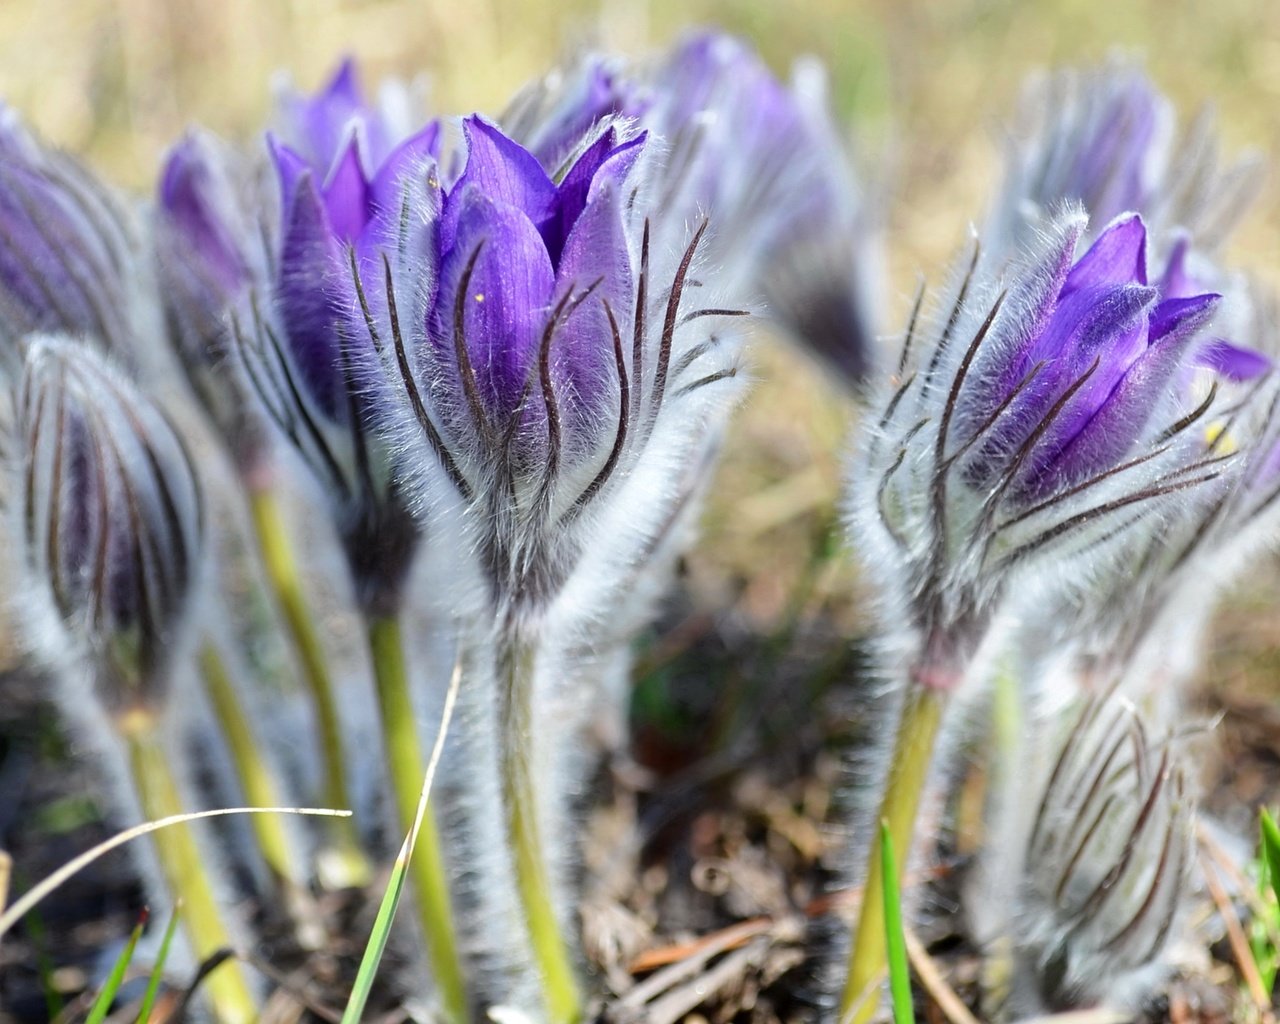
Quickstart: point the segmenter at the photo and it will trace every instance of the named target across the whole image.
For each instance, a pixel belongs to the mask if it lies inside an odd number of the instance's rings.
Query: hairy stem
[[[250,806],[277,807],[282,805],[274,774],[264,759],[222,657],[210,641],[200,648],[198,658],[201,675],[221,731],[227,743],[238,779]],[[251,817],[262,858],[277,878],[291,885],[301,884],[296,872],[302,857],[294,851],[284,824],[277,815],[259,814]]]
[[[390,778],[400,827],[407,833],[414,827],[426,768],[413,710],[400,628],[397,618],[379,615],[369,620],[369,639]],[[449,1019],[457,1024],[469,1021],[467,994],[460,961],[451,905],[450,885],[446,870],[440,835],[431,805],[426,806],[409,869],[436,982]]]
[[[946,698],[941,691],[912,683],[908,691],[899,724],[885,789],[876,819],[887,824],[900,876],[912,844],[917,809],[932,759],[933,748]],[[863,1024],[873,1016],[878,1006],[877,990],[887,971],[887,955],[884,906],[880,893],[883,887],[883,865],[879,835],[873,828],[867,838],[870,847],[846,982],[841,1000],[840,1019],[844,1024]]]
[[[312,700],[321,737],[321,759],[323,774],[322,802],[333,809],[353,809],[343,755],[341,727],[332,682],[320,640],[304,594],[292,543],[274,491],[259,487],[251,492],[252,515],[267,573],[278,600],[303,670],[303,676]],[[371,878],[371,869],[360,847],[353,818],[334,818],[329,826],[337,875],[332,881],[342,886],[361,886]]]
[[[550,873],[539,834],[533,776],[532,702],[536,651],[532,644],[517,635],[506,642],[500,656],[499,684],[501,752],[501,781],[509,843],[515,865],[517,886],[536,962],[541,974],[545,1004],[551,1024],[573,1024],[581,1017],[581,1000],[569,950],[560,930],[551,891]]]
[[[182,901],[181,915],[195,954],[202,961],[232,945],[214,896],[213,888],[190,828],[184,823],[151,833],[165,875],[174,898]],[[157,721],[150,715],[139,711],[120,724],[127,743],[132,776],[144,817],[150,821],[184,812],[174,777],[157,734]],[[240,961],[232,956],[210,973],[205,986],[218,1024],[251,1024],[258,1019],[258,1009]]]

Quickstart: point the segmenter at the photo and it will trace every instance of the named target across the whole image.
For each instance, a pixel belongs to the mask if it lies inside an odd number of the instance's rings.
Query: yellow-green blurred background
[[[106,176],[142,192],[150,189],[163,149],[193,120],[240,138],[258,130],[270,101],[269,76],[283,68],[306,88],[316,87],[344,53],[360,58],[367,87],[384,75],[429,75],[431,103],[437,112],[498,111],[513,91],[573,46],[596,45],[636,53],[666,43],[684,27],[713,23],[750,37],[781,74],[800,54],[815,53],[830,69],[834,106],[862,141],[873,192],[884,199],[889,265],[882,327],[897,327],[920,272],[935,279],[982,209],[996,176],[998,130],[1026,73],[1046,65],[1103,59],[1116,50],[1143,57],[1156,80],[1189,116],[1207,101],[1217,106],[1227,152],[1249,147],[1280,157],[1280,5],[1272,0],[1054,0],[861,0],[563,0],[537,4],[490,0],[0,0],[0,93],[53,142],[80,153]],[[750,619],[766,625],[781,609],[815,542],[830,528],[851,407],[807,363],[782,349],[759,354],[756,389],[736,427],[709,520],[713,588],[725,586]],[[1280,182],[1270,184],[1229,255],[1276,280]]]
[[[317,85],[340,55],[352,52],[365,64],[368,83],[385,74],[430,74],[435,105],[440,111],[497,110],[516,87],[574,44],[596,44],[634,52],[668,40],[683,27],[712,22],[751,37],[780,72],[799,54],[816,53],[831,69],[835,104],[891,158],[893,267],[897,275],[946,256],[967,220],[977,216],[991,168],[993,131],[1026,71],[1046,64],[1102,58],[1115,49],[1144,55],[1157,81],[1188,110],[1211,98],[1221,111],[1228,146],[1252,145],[1273,153],[1280,147],[1280,6],[1268,0],[1053,0],[862,0],[565,0],[525,4],[504,0],[0,0],[0,93],[52,140],[84,154],[119,181],[145,189],[166,143],[192,120],[234,134],[254,131],[269,101],[268,76],[284,68],[305,86]],[[1269,193],[1259,222],[1244,231],[1240,252],[1257,261],[1273,261],[1277,199]]]

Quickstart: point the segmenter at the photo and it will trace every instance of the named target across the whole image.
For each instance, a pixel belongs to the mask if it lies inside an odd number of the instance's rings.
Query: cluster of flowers
[[[154,203],[131,203],[31,136],[7,110],[0,121],[0,279],[8,561],[19,633],[115,779],[125,816],[153,818],[204,802],[187,748],[210,749],[222,790],[261,807],[318,801],[358,812],[318,837],[263,814],[252,825],[257,884],[297,907],[307,886],[362,884],[382,823],[367,810],[383,790],[401,833],[413,824],[427,759],[453,679],[458,703],[410,875],[427,968],[413,985],[450,1022],[502,1011],[567,1024],[585,1013],[575,934],[573,807],[601,747],[624,737],[630,647],[687,544],[739,380],[746,329],[766,317],[827,361],[868,403],[849,486],[851,537],[883,586],[883,668],[896,682],[877,806],[904,858],[952,694],[980,703],[1014,677],[1024,722],[993,756],[1001,764],[1045,760],[1044,772],[993,772],[992,812],[1023,839],[994,848],[971,914],[978,937],[1014,935],[1024,1000],[1063,1006],[1101,994],[1102,979],[1146,971],[1160,953],[1181,899],[1192,803],[1165,730],[1218,585],[1274,532],[1280,451],[1266,303],[1215,259],[1253,179],[1246,164],[1220,170],[1206,126],[1175,147],[1168,104],[1130,67],[1032,84],[989,226],[936,310],[918,302],[899,355],[880,359],[873,338],[878,234],[810,67],[784,87],[742,42],[705,32],[645,62],[587,56],[522,90],[501,117],[415,119],[411,91],[394,86],[368,104],[348,63],[316,97],[282,91],[271,131],[247,149],[195,130],[169,152]],[[156,834],[154,889],[181,895],[191,954],[203,960],[234,939],[214,855],[178,829]],[[884,967],[884,926],[871,899],[855,930],[840,1017],[871,1014]],[[232,960],[205,986],[218,1022],[256,1020],[258,984]],[[301,671],[303,701],[270,688],[276,620]],[[877,847],[856,866],[873,893],[882,869]],[[360,752],[382,748],[385,773]]]

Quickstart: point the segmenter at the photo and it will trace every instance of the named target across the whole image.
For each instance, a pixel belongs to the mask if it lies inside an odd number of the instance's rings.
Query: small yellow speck
[[[482,293],[476,293],[474,297],[475,302],[479,303],[483,303],[485,299],[485,295]]]
[[[1221,455],[1230,455],[1238,451],[1238,445],[1226,430],[1226,425],[1222,423],[1216,423],[1208,426],[1205,432],[1205,439],[1209,448]]]

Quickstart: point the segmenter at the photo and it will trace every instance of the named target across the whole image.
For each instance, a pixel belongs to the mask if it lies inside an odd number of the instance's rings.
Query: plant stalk
[[[406,834],[414,828],[426,768],[410,694],[399,621],[391,616],[374,616],[368,622],[368,632],[390,779],[394,792],[399,824]],[[428,804],[422,818],[409,868],[435,978],[448,1017],[457,1024],[469,1021],[468,1002],[452,915],[450,886],[442,850],[441,838],[432,807]]]
[[[259,807],[275,807],[283,805],[274,775],[263,757],[230,677],[224,660],[210,641],[201,647],[198,657],[201,674],[217,720],[228,745],[236,772],[249,805]],[[284,824],[277,815],[260,814],[251,816],[261,855],[275,876],[289,885],[300,885],[296,870],[302,858],[294,851]]]
[[[232,945],[214,896],[213,888],[192,833],[184,822],[151,833],[159,858],[173,895],[183,902],[183,922],[197,958],[202,961]],[[183,813],[178,788],[158,736],[156,719],[143,711],[128,717],[122,724],[134,783],[145,819],[153,820]],[[239,959],[230,957],[209,974],[205,986],[218,1024],[250,1024],[258,1020],[258,1008]]]
[[[908,690],[898,729],[887,782],[877,818],[886,825],[894,853],[897,874],[901,876],[911,846],[918,807],[931,764],[933,748],[945,703],[945,693],[913,683]],[[839,1020],[844,1024],[865,1024],[874,1014],[878,1005],[877,990],[887,970],[887,956],[884,905],[880,895],[885,880],[879,833],[873,830],[846,982],[841,1000]]]
[[[268,577],[274,590],[303,670],[303,677],[310,694],[320,732],[323,779],[322,801],[330,808],[353,809],[344,763],[341,726],[332,681],[321,643],[305,597],[292,543],[275,493],[266,487],[251,490],[250,504],[255,528]],[[362,886],[370,880],[372,871],[359,843],[354,818],[336,818],[327,824],[340,873],[334,882],[343,886]]]
[[[523,638],[513,637],[502,650],[499,676],[501,716],[501,781],[509,844],[513,854],[518,889],[536,961],[542,978],[544,999],[551,1024],[575,1024],[581,1018],[581,1000],[569,950],[560,929],[551,892],[550,874],[538,830],[532,763],[533,753],[532,707],[536,648]]]

